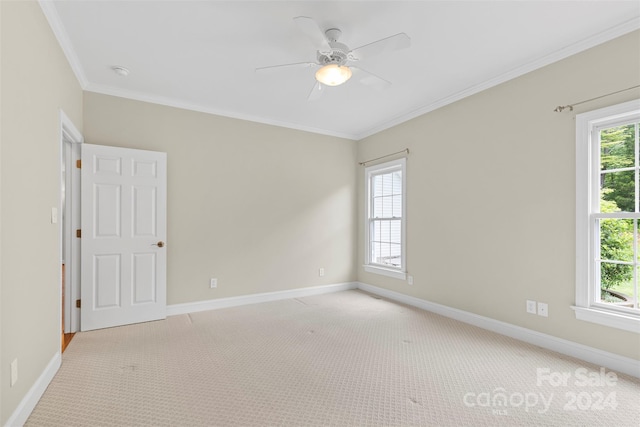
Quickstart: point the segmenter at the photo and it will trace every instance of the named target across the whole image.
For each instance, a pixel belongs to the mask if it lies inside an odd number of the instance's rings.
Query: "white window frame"
[[[371,273],[378,274],[402,280],[406,280],[406,222],[407,215],[406,210],[406,159],[402,158],[365,168],[366,203],[365,212],[365,250],[364,271]],[[372,177],[383,173],[387,173],[398,169],[402,171],[402,206],[401,229],[401,266],[396,268],[371,262],[371,230],[372,200],[371,187]]]
[[[640,315],[626,310],[620,310],[615,306],[596,302],[595,292],[599,292],[599,282],[596,277],[596,262],[595,257],[598,234],[596,228],[598,223],[595,212],[599,212],[600,194],[599,177],[600,173],[599,156],[599,130],[640,120],[640,99],[576,115],[576,301],[573,307],[577,319],[628,331],[640,333]],[[634,218],[640,217],[639,213],[627,213],[625,217]]]

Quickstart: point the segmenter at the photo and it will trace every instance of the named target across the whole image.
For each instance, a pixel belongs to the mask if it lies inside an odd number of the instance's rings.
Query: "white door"
[[[84,331],[166,318],[166,153],[84,144],[82,150],[81,185],[81,330]]]

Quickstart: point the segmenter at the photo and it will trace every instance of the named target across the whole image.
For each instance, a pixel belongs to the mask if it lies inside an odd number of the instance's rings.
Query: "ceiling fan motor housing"
[[[334,47],[334,43],[331,43],[332,51],[328,54],[323,53],[319,51],[317,55],[318,61],[321,65],[326,65],[334,63],[340,65],[344,65],[348,59],[347,52],[341,49],[339,50]]]
[[[340,29],[330,29],[325,32],[328,42],[328,43],[331,48],[331,52],[324,52],[318,51],[317,54],[318,62],[322,65],[334,64],[343,65],[347,62],[350,49],[344,44],[337,41],[341,34]]]

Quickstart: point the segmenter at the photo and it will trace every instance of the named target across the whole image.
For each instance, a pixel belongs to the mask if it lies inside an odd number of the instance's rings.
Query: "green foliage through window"
[[[605,213],[622,212],[636,212],[636,169],[635,125],[631,124],[602,130],[600,134],[600,154],[601,168],[600,183],[601,187],[600,212]],[[603,290],[618,287],[633,280],[633,265],[627,264],[622,264],[618,262],[634,262],[634,219],[600,219],[600,246],[601,272],[600,283]],[[605,262],[614,260],[619,263]]]

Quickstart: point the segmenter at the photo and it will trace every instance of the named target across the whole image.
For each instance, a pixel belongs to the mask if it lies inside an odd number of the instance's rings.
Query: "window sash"
[[[365,168],[365,180],[367,187],[367,193],[365,243],[365,271],[372,271],[370,267],[402,273],[406,272],[406,221],[405,217],[406,195],[406,161],[405,158]],[[376,227],[382,228],[384,223],[388,236],[382,236],[376,231]],[[376,182],[380,185],[383,181],[386,185],[385,189],[376,188]],[[396,181],[393,174],[400,172],[400,181]],[[385,181],[385,176],[391,177],[391,182]],[[402,278],[404,277],[395,275],[391,277]],[[385,274],[381,271],[373,271],[377,273]],[[390,235],[393,228],[394,236]],[[385,258],[389,261],[384,263]],[[391,224],[401,224],[399,226]]]
[[[369,234],[370,249],[369,264],[379,265],[385,268],[395,268],[399,269],[403,266],[402,239],[401,231],[402,225],[402,218],[395,217],[391,218],[376,218],[370,219],[370,236]],[[390,261],[396,259],[400,259],[399,263],[394,263]],[[390,262],[380,262],[380,260],[387,258]],[[386,223],[388,230],[384,233],[383,229]],[[394,227],[392,223],[396,223],[399,225]],[[378,227],[382,231],[377,231]],[[386,237],[382,234],[388,234]],[[396,238],[394,239],[394,233]]]
[[[601,283],[600,270],[602,263],[631,265],[633,269],[634,291],[634,304],[640,298],[638,286],[640,262],[638,262],[638,224],[640,220],[639,192],[640,168],[638,125],[640,121],[640,99],[623,104],[587,113],[576,116],[576,285],[576,304],[575,308],[576,318],[640,333],[640,309],[620,306],[600,301]],[[601,170],[600,160],[601,150],[600,132],[605,129],[636,123],[635,153],[633,166],[616,169]],[[634,219],[633,262],[619,262],[619,260],[602,260],[599,255],[600,247],[599,219]],[[605,174],[632,170],[635,175],[635,212],[600,213],[600,180]]]

